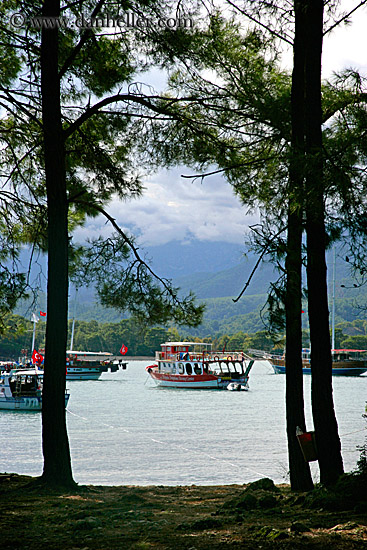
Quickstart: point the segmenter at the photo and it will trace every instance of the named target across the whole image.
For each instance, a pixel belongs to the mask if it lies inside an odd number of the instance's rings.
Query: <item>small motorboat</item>
[[[229,391],[248,391],[249,387],[248,384],[242,384],[234,382],[232,382],[228,384],[227,389]]]
[[[229,384],[234,384],[233,389],[248,389],[249,373],[255,361],[242,352],[212,351],[210,343],[186,342],[167,342],[161,345],[162,350],[156,352],[156,363],[146,367],[147,372],[158,386],[169,388],[210,389],[230,389]]]
[[[36,369],[15,369],[9,372],[2,372],[0,375],[0,410],[31,411],[42,411],[42,405],[43,371]],[[65,407],[67,406],[70,395],[67,389],[65,392]]]

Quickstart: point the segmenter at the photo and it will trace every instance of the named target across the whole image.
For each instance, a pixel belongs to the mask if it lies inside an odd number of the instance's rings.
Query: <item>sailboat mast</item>
[[[76,307],[78,289],[77,288],[75,293],[74,312],[72,325],[71,340],[70,347],[70,351],[73,351],[74,332],[75,326]]]
[[[34,316],[33,321],[33,331],[32,340],[31,355],[32,355],[35,348],[35,344],[36,326],[37,321]]]
[[[336,260],[336,249],[334,245],[333,250],[333,271],[332,292],[332,340],[331,347],[333,351],[335,348],[335,282]]]

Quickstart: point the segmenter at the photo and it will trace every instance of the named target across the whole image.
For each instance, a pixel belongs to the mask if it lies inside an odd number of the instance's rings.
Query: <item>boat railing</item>
[[[249,349],[248,352],[252,357],[253,358],[259,359],[263,359],[265,360],[273,357],[273,355],[267,351],[254,349]]]
[[[239,351],[214,351],[209,353],[205,355],[205,361],[217,362],[218,361],[231,362],[236,361],[241,362],[246,361],[252,358],[241,350]]]
[[[243,361],[251,360],[253,358],[242,351],[220,351],[186,352],[170,353],[157,351],[155,357],[157,361],[169,361],[208,362],[212,362],[225,361],[229,362],[236,361],[242,362]]]

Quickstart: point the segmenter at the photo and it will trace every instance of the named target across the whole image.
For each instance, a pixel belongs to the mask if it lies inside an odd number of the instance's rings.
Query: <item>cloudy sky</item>
[[[192,174],[192,170],[184,167],[174,169],[154,174],[144,180],[146,190],[142,198],[125,202],[114,202],[110,204],[109,211],[123,228],[138,236],[140,245],[149,246],[164,244],[174,239],[185,242],[194,239],[206,241],[222,241],[242,244],[249,225],[257,220],[253,213],[249,215],[234,194],[230,186],[219,176],[193,181],[181,178],[181,174]],[[330,77],[333,72],[348,67],[358,68],[367,74],[367,8],[362,6],[352,18],[352,25],[336,29],[324,38],[323,77]],[[101,217],[89,222],[85,228],[79,229],[76,235],[77,240],[111,232]],[[359,0],[342,0],[341,4],[345,10],[356,5]],[[285,57],[285,62],[291,63],[292,55],[291,51]]]

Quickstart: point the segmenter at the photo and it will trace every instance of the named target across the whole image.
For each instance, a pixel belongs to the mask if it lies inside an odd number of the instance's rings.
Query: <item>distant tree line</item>
[[[118,356],[123,343],[128,349],[128,356],[151,356],[160,348],[160,344],[166,341],[204,341],[212,344],[214,349],[224,350],[242,350],[257,349],[272,352],[280,352],[284,346],[284,334],[270,335],[267,331],[263,330],[252,333],[241,331],[230,333],[209,333],[203,337],[196,336],[193,331],[180,331],[175,327],[143,326],[139,325],[131,319],[124,319],[119,322],[100,323],[94,320],[90,321],[75,321],[73,349],[81,351],[106,351]],[[18,315],[9,314],[5,319],[6,333],[1,336],[0,343],[0,356],[2,360],[10,359],[17,360],[21,355],[22,350],[27,350],[31,354],[33,323]],[[335,348],[356,349],[367,349],[367,320],[358,319],[351,322],[343,322],[336,325],[335,338]],[[36,329],[35,347],[42,350],[45,346],[45,321],[38,321]],[[303,347],[309,347],[309,331],[303,330]],[[70,349],[72,322],[69,320],[68,349]]]

